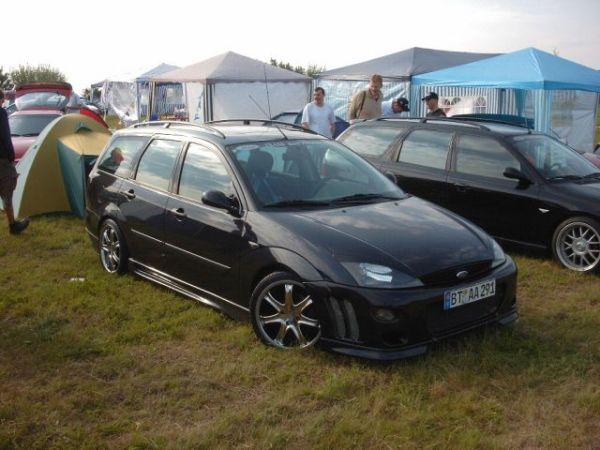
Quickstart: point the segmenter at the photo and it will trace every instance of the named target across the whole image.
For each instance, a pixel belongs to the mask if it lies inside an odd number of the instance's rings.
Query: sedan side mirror
[[[383,174],[386,176],[384,177],[386,177],[395,184],[396,184],[397,186],[398,182],[397,178],[395,174],[391,172],[387,172]]]
[[[239,203],[236,197],[231,196],[227,196],[224,192],[220,191],[209,191],[204,194],[202,198],[202,202],[210,206],[211,206],[228,211],[231,215],[239,215]]]
[[[521,171],[513,167],[507,167],[503,173],[504,177],[512,179],[518,180],[520,185],[527,186],[532,184],[532,180],[526,175]]]

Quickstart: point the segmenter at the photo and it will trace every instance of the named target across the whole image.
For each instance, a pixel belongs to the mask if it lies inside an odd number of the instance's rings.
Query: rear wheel
[[[552,247],[554,256],[559,263],[568,269],[581,272],[597,272],[600,267],[600,224],[595,220],[585,217],[574,217],[565,221],[558,226],[554,234],[552,242]]]
[[[121,274],[126,272],[127,268],[128,249],[123,235],[117,223],[111,219],[107,219],[101,225],[99,233],[99,248],[100,260],[103,268],[110,273],[117,273]]]
[[[261,341],[267,345],[279,348],[305,348],[314,345],[321,336],[321,325],[316,315],[314,304],[314,299],[297,277],[290,273],[284,272],[275,272],[263,279],[256,287],[253,293],[250,306],[252,324],[255,332]]]

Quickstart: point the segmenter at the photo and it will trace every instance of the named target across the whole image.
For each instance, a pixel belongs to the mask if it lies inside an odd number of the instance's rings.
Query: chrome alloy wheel
[[[114,273],[118,271],[121,257],[121,245],[117,231],[111,225],[107,225],[102,231],[100,239],[100,255],[103,267],[108,273]]]
[[[597,266],[600,261],[600,236],[594,227],[584,222],[573,222],[568,224],[560,230],[556,243],[556,253],[560,261],[563,265],[571,270],[585,272],[592,270]]]
[[[254,310],[255,318],[260,332],[268,344],[280,348],[303,348],[311,346],[317,341],[321,334],[321,327],[319,321],[309,316],[313,299],[301,283],[290,280],[282,280],[271,284],[261,292]]]

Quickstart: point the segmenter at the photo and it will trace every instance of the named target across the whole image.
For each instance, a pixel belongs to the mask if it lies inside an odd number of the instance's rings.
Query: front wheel
[[[600,267],[600,224],[595,220],[585,217],[575,217],[566,220],[557,227],[552,240],[552,248],[554,256],[559,263],[568,269],[581,272],[597,272]]]
[[[316,316],[313,297],[299,280],[292,274],[285,272],[275,272],[262,280],[254,290],[250,304],[252,325],[256,334],[264,344],[279,348],[305,348],[314,345],[321,336],[321,324]]]
[[[99,248],[100,260],[103,268],[110,273],[117,273],[121,274],[126,272],[127,266],[128,251],[124,237],[117,223],[111,219],[107,219],[102,224],[99,231]]]

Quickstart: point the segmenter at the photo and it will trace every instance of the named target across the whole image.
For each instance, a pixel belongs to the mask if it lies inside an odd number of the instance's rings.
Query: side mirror
[[[520,185],[527,186],[532,184],[532,180],[521,171],[513,167],[507,167],[503,173],[504,177],[512,179],[518,180]]]
[[[231,215],[239,215],[239,203],[237,198],[228,196],[222,191],[209,191],[204,194],[202,198],[202,202],[210,206],[211,206],[228,211]]]
[[[390,172],[386,172],[384,173],[385,177],[386,177],[395,184],[397,185],[398,181],[396,176],[394,173]]]

